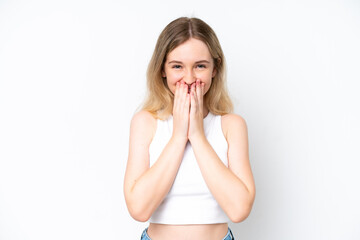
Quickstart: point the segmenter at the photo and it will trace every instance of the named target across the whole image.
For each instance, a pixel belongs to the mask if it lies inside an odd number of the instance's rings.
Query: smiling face
[[[168,54],[165,62],[164,67],[162,74],[163,77],[166,77],[168,87],[173,94],[175,93],[176,83],[179,82],[184,82],[190,86],[198,80],[205,84],[205,89],[204,94],[208,91],[211,85],[212,78],[215,76],[216,72],[213,59],[206,44],[200,40],[194,38],[190,38],[189,40],[178,46]]]

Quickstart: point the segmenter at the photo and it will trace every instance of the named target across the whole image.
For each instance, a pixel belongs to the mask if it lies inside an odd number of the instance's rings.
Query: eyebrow
[[[205,60],[202,60],[194,62],[197,64],[200,63],[211,63],[209,61]],[[182,63],[181,61],[173,60],[171,61],[167,64],[179,63],[183,64]]]

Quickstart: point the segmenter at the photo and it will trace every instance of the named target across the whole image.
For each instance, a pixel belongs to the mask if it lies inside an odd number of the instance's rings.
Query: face
[[[168,86],[172,93],[175,93],[176,83],[181,82],[188,84],[190,90],[190,85],[198,80],[205,84],[205,88],[204,94],[209,90],[211,83],[212,79],[215,75],[216,71],[214,67],[214,63],[208,48],[206,44],[200,40],[192,38],[180,45],[168,54],[164,67],[162,74],[163,77],[166,77]]]

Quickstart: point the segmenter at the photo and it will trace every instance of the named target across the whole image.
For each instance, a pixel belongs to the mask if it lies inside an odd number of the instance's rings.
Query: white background
[[[115,239],[137,240],[148,223],[135,222],[128,214],[123,195],[123,180],[127,157],[130,119],[143,98],[145,91],[145,72],[159,34],[169,22],[181,16],[195,16],[203,19],[216,31],[223,48],[228,64],[228,85],[236,107],[235,112],[246,119],[249,131],[250,157],[257,188],[257,195],[251,215],[242,223],[230,225],[237,239],[244,240],[304,240],[360,239],[360,177],[358,173],[360,169],[360,96],[360,2],[355,0],[259,1],[144,1],[140,2],[68,0],[64,1],[0,1],[0,240]]]

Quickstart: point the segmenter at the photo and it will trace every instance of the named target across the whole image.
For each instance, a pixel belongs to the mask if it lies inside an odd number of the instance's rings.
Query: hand
[[[205,137],[203,122],[204,115],[203,114],[203,99],[204,87],[204,83],[201,83],[200,80],[196,80],[196,82],[191,85],[190,98],[191,98],[190,105],[190,119],[188,137],[190,141],[190,142],[195,139],[199,137]]]
[[[190,99],[190,95],[188,92],[188,85],[183,82],[177,82],[174,96],[173,117],[173,137],[174,137],[187,142],[188,138],[189,120]]]

